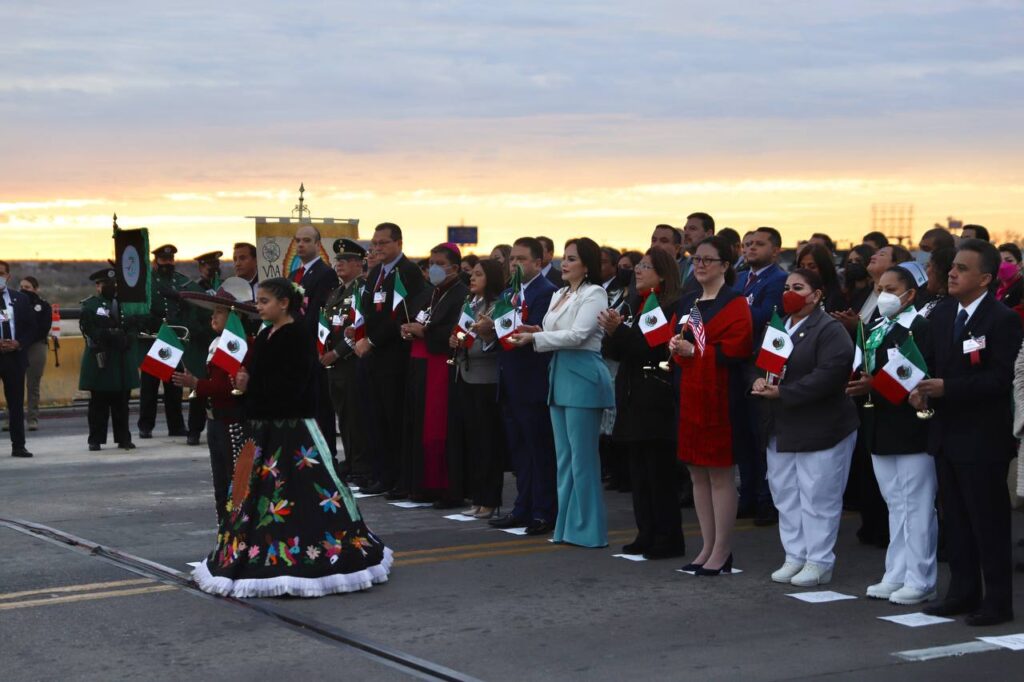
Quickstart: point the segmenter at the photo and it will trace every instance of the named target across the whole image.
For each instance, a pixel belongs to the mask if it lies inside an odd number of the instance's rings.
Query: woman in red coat
[[[732,571],[731,538],[737,510],[737,491],[735,483],[734,452],[750,451],[753,440],[745,410],[745,374],[752,352],[752,319],[747,299],[730,288],[735,276],[731,261],[732,255],[730,246],[718,237],[711,237],[699,245],[692,259],[695,279],[701,284],[702,290],[683,297],[680,302],[681,333],[670,342],[670,349],[680,369],[680,408],[677,452],[679,459],[687,464],[691,474],[694,502],[703,541],[701,552],[683,569],[705,577]]]

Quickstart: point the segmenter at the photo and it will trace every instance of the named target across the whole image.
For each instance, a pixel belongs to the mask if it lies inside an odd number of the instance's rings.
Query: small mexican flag
[[[228,315],[223,332],[219,338],[211,363],[221,368],[234,378],[238,371],[241,366],[248,349],[248,345],[244,328],[237,314],[232,310]]]
[[[927,377],[927,366],[919,349],[910,335],[899,348],[899,352],[892,357],[879,371],[873,379],[872,386],[876,391],[893,404],[901,404],[920,382]]]
[[[519,328],[518,311],[509,301],[505,296],[501,296],[495,306],[493,312],[495,329],[498,339],[506,350],[516,348],[509,341],[514,332]]]
[[[652,291],[647,298],[639,320],[639,327],[649,345],[653,348],[666,343],[671,339],[675,325],[675,315],[671,322],[666,318],[661,308],[656,294]]]
[[[407,297],[407,291],[401,278],[400,273],[396,268],[395,271],[395,277],[393,297],[393,312],[398,310],[398,308]]]
[[[857,334],[855,346],[855,351],[851,373],[856,373],[861,367],[865,365],[865,352],[864,354],[865,344],[864,329],[863,320],[859,319],[858,321]],[[863,371],[868,372],[866,365]]]
[[[353,305],[351,309],[352,323],[351,327],[354,333],[354,340],[357,341],[365,337],[365,318],[362,311],[362,298],[365,290],[361,289],[353,298]]]
[[[762,369],[773,374],[781,374],[783,368],[793,349],[793,342],[786,330],[782,320],[773,309],[772,319],[766,329],[762,345],[755,364]]]
[[[317,351],[319,354],[323,354],[330,332],[330,324],[324,314],[323,310],[321,308],[318,319],[317,336]]]
[[[471,347],[475,338],[477,337],[477,333],[472,331],[472,327],[475,323],[475,319],[473,313],[470,302],[466,300],[454,332],[456,335],[461,332],[466,335],[463,342],[466,349]]]
[[[140,366],[141,371],[145,372],[165,382],[169,381],[173,372],[181,360],[184,350],[184,345],[171,328],[164,322],[160,328],[153,344]]]

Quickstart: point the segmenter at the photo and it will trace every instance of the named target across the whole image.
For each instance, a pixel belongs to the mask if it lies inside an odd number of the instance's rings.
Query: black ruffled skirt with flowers
[[[218,530],[217,546],[205,561],[194,564],[193,577],[200,589],[213,594],[237,597],[265,597],[287,595],[310,597],[367,589],[376,583],[387,582],[393,552],[366,527],[351,492],[338,477],[329,451],[314,419],[247,422],[235,449],[235,470],[228,501],[228,512]]]

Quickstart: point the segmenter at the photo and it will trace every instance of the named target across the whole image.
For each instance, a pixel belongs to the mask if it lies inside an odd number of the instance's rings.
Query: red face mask
[[[791,315],[801,310],[807,303],[807,297],[793,290],[789,290],[784,292],[782,299],[783,310],[787,315]]]

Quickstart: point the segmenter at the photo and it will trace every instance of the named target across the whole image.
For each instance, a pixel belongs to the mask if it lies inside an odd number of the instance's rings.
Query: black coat
[[[383,265],[378,263],[367,276],[367,284],[362,307],[366,322],[366,337],[374,347],[369,357],[375,372],[404,373],[410,347],[401,336],[400,327],[406,320],[406,308],[410,318],[415,318],[417,302],[424,300],[420,296],[427,285],[419,267],[403,255],[395,266],[383,281],[380,290],[386,295],[379,311],[374,301],[375,288]],[[398,272],[407,291],[406,307],[399,305],[398,311],[392,311],[396,270]]]
[[[263,329],[255,339],[248,368],[250,379],[244,398],[245,416],[250,419],[281,419],[312,418],[316,416],[316,398],[314,372],[319,365],[312,340],[300,324],[294,322],[283,326],[270,336],[270,328]]]
[[[450,288],[443,292],[436,288],[428,286],[424,288],[426,302],[424,306],[417,306],[423,309],[429,309],[429,323],[424,330],[424,338],[428,351],[433,354],[451,354],[449,339],[460,317],[469,290],[459,279]]]
[[[875,407],[862,410],[862,431],[871,454],[886,455],[916,454],[927,451],[929,427],[928,421],[917,418],[915,409],[906,400],[895,406],[876,391],[872,391],[872,401]],[[924,358],[932,356],[930,322],[919,315],[913,322],[909,330],[900,324],[895,324],[875,353],[874,362],[875,376],[887,362],[889,349],[899,347],[911,333]]]
[[[856,407],[845,391],[851,372],[854,353],[853,343],[844,326],[818,307],[803,322],[792,337],[794,348],[786,363],[780,386],[780,399],[765,400],[764,443],[775,435],[779,452],[809,452],[823,450],[833,447],[860,426]]]
[[[320,258],[317,259],[304,274],[300,284],[305,291],[305,313],[299,321],[305,329],[313,344],[315,344],[318,329],[319,313],[326,303],[331,293],[338,287],[339,283],[336,272]]]
[[[954,340],[952,331],[959,307],[957,301],[951,297],[939,304],[931,315],[934,356],[930,366],[932,375],[944,380],[944,396],[931,402],[936,414],[930,425],[929,452],[957,464],[1006,462],[1014,456],[1012,393],[1015,361],[1024,335],[1018,315],[995,299],[993,295],[987,293],[969,320],[961,337]],[[972,338],[979,339],[984,336],[986,347],[978,352],[979,362],[975,365],[963,351],[963,340]]]
[[[637,311],[632,326],[621,324],[611,336],[606,336],[603,342],[603,356],[620,362],[615,379],[616,407],[617,412],[612,438],[628,442],[659,440],[676,441],[677,417],[671,371],[667,372],[659,369],[659,363],[669,359],[668,343],[651,348],[636,322],[642,305],[640,296],[633,296],[629,301],[629,310]],[[671,301],[660,305],[667,319],[672,320],[677,301]]]

